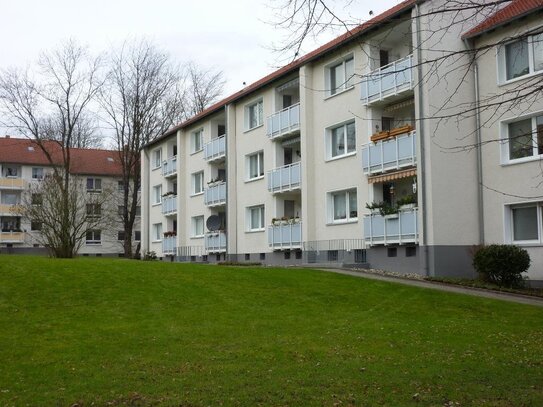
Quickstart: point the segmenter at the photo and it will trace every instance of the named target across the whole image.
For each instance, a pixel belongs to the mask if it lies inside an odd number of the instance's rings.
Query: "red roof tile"
[[[117,176],[122,175],[122,169],[118,152],[112,150],[84,149],[74,148],[70,150],[71,156],[71,173],[75,174]],[[28,139],[6,137],[0,139],[0,163],[21,164],[47,166],[51,165],[45,154],[35,141]],[[57,143],[48,141],[45,145],[55,164],[62,163],[61,149]]]
[[[473,38],[482,34],[490,30],[527,15],[539,9],[543,9],[543,0],[513,0],[513,1],[467,32],[463,34],[462,38],[464,39]]]
[[[147,145],[153,144],[177,131],[190,125],[205,117],[218,111],[226,105],[240,99],[282,76],[287,74],[300,67],[304,64],[320,57],[339,46],[351,41],[355,37],[411,8],[415,4],[417,0],[405,0],[397,5],[329,42],[300,58],[247,86],[242,90],[229,96],[209,107],[200,113],[168,130],[165,134],[151,142]]]

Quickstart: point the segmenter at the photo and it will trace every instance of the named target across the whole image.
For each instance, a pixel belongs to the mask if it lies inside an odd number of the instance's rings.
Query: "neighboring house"
[[[527,247],[533,260],[529,278],[543,281],[542,199],[523,198],[540,195],[543,176],[539,163],[543,150],[540,131],[541,98],[507,109],[492,121],[490,110],[465,112],[466,106],[475,106],[477,92],[485,96],[537,77],[541,85],[541,47],[533,35],[527,39],[528,66],[518,66],[507,60],[508,49],[526,45],[514,45],[516,36],[541,24],[542,1],[515,1],[483,21],[481,15],[463,17],[462,23],[451,24],[447,15],[436,16],[431,9],[445,3],[406,1],[205,110],[146,146],[142,154],[142,251],[154,251],[161,257],[172,256],[181,261],[257,261],[269,264],[303,264],[336,263],[435,276],[473,276],[470,251],[481,243],[516,243]],[[469,47],[487,43],[491,45],[477,57],[478,76],[473,68]],[[529,131],[530,148],[518,146],[516,132]],[[444,49],[455,57],[440,61]],[[514,78],[508,78],[508,69],[515,69]],[[380,210],[370,209],[373,203],[380,203]],[[500,191],[514,191],[515,198]]]
[[[27,253],[46,252],[39,239],[40,219],[35,219],[30,222],[22,218],[12,209],[21,203],[22,196],[32,183],[37,183],[52,170],[50,163],[40,148],[32,140],[6,137],[0,139],[0,253]],[[106,200],[109,207],[120,211],[122,202],[121,168],[118,153],[114,151],[93,149],[75,149],[71,150],[71,174],[80,178],[87,194],[109,194]],[[123,254],[123,228],[119,216],[102,228],[90,231],[86,235],[78,254],[85,256],[117,256]],[[100,216],[103,209],[89,204],[85,216]],[[134,245],[138,244],[140,239],[139,218],[137,218],[135,226]],[[57,152],[52,155],[58,157]],[[56,151],[52,146],[51,151]]]

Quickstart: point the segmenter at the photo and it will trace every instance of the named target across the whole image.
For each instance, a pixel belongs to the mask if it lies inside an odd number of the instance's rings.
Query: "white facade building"
[[[543,49],[535,39],[541,20],[541,7],[516,1],[489,17],[463,15],[462,23],[452,24],[453,12],[435,17],[434,8],[444,8],[444,1],[405,2],[218,103],[147,145],[142,155],[143,192],[142,251],[148,250],[183,261],[257,261],[269,264],[301,264],[340,263],[434,276],[473,276],[470,251],[474,245],[511,242],[526,247],[532,257],[531,280],[543,280],[543,218],[540,161],[543,152],[541,87],[538,97],[515,104],[515,109],[502,105],[503,113],[493,116],[492,103],[475,110],[476,101],[531,80],[541,82]],[[503,41],[533,31],[526,43],[528,67],[508,61],[508,50],[525,46]],[[518,132],[529,132],[530,149],[517,145]],[[470,49],[486,45],[473,61]],[[517,12],[519,4],[528,10]]]

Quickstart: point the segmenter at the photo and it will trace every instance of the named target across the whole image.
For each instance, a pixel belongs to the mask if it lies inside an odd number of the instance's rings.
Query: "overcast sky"
[[[35,61],[40,52],[57,47],[65,39],[72,38],[89,47],[96,52],[105,50],[131,36],[146,36],[152,39],[176,60],[181,63],[191,60],[205,67],[215,67],[223,71],[227,80],[224,97],[242,88],[244,81],[250,84],[274,70],[281,64],[279,56],[270,49],[272,43],[280,41],[282,33],[266,22],[273,19],[271,5],[275,0],[236,0],[232,1],[216,0],[155,0],[151,1],[131,0],[0,0],[2,20],[0,27],[0,69],[12,66],[24,66]],[[383,0],[376,2],[354,0],[349,9],[344,9],[345,0],[329,0],[344,17],[350,15],[364,21],[368,19],[370,10],[377,14],[396,4],[399,0]],[[305,47],[304,51],[308,52],[337,35],[330,32]]]

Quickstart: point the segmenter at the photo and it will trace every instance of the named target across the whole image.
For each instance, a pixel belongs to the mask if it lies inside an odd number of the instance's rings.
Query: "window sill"
[[[352,219],[345,220],[341,220],[329,222],[325,225],[329,226],[332,226],[341,225],[358,223],[358,218],[350,218]]]
[[[153,171],[160,169],[162,166],[157,166],[159,167],[154,167],[150,169]]]
[[[258,233],[265,232],[265,228],[261,228],[263,229],[254,229],[246,230],[245,233]]]
[[[341,95],[354,89],[355,87],[354,85],[350,87],[342,90],[332,95],[328,95],[323,99],[326,101],[335,97],[339,95]]]
[[[259,128],[263,127],[264,125],[265,124],[261,124],[252,128],[247,129],[243,132],[246,133],[247,133]]]
[[[194,193],[191,194],[190,197],[194,197],[199,196],[204,194],[203,190],[202,192]]]
[[[102,244],[101,242],[95,243],[89,242],[84,243],[87,245],[85,246],[101,246]]]
[[[196,150],[191,152],[190,155],[191,156],[195,155],[201,152],[203,152],[203,147],[202,149]]]
[[[357,152],[355,151],[353,152],[329,158],[326,159],[325,162],[331,162],[342,159],[354,156],[356,156]]]
[[[515,78],[501,82],[498,82],[498,86],[501,87],[516,83],[523,80],[529,79],[536,76],[541,75],[543,74],[543,71],[538,71],[536,72],[528,73],[528,74]]]
[[[245,182],[246,183],[248,183],[264,179],[264,175],[261,176],[253,178],[246,179]]]
[[[152,207],[154,207],[162,205],[162,202],[157,202],[159,203],[154,203],[153,202]]]
[[[151,243],[160,243],[163,241],[161,240],[152,240]]]
[[[543,155],[539,154],[540,155],[533,155],[528,157],[518,158],[520,159],[509,160],[501,163],[501,166],[504,167],[531,162],[537,161],[541,161],[543,159]]]
[[[191,236],[190,239],[203,239],[204,237],[204,235],[194,235],[196,236]]]

